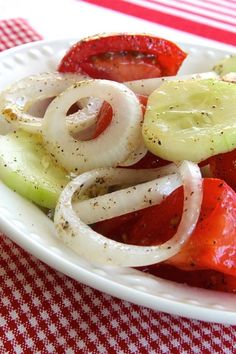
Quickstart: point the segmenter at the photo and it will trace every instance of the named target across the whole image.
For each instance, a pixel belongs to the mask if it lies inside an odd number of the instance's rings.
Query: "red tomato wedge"
[[[203,186],[204,193],[202,207],[198,223],[189,241],[185,244],[180,253],[168,260],[168,263],[183,270],[190,270],[209,269],[224,273],[236,277],[236,194],[224,181],[217,179],[204,179]],[[115,220],[116,230],[116,239],[118,239],[118,229],[122,230],[122,234],[119,238],[129,244],[144,245],[156,245],[162,243],[173,236],[176,231],[181,217],[183,204],[183,188],[178,188],[159,205],[142,210],[133,214],[133,219],[130,213],[127,217],[131,227],[122,229],[122,221],[124,216],[107,221],[98,224],[99,232],[109,236],[110,231],[108,225],[112,225],[112,220]],[[98,225],[95,225],[95,231]]]
[[[160,77],[161,75],[161,69],[157,66],[156,61],[153,56],[148,57],[144,55],[139,56],[135,54],[131,53],[112,53],[108,54],[103,54],[98,56],[94,56],[91,61],[83,64],[83,72],[89,73],[91,77],[99,79],[101,78],[121,82],[142,79],[143,77],[147,78]]]
[[[190,285],[191,286],[221,291],[232,292],[236,293],[236,277],[218,272],[213,270],[207,270],[185,271],[164,263],[160,264],[141,269],[142,270],[153,275],[169,280]]]
[[[169,164],[170,162],[163,159],[153,154],[149,151],[147,151],[146,155],[140,160],[131,166],[129,166],[129,168],[136,169],[142,169],[157,168]]]
[[[167,40],[150,35],[143,34],[124,34],[115,34],[95,36],[84,39],[72,46],[62,59],[58,68],[59,72],[85,73],[94,78],[103,79],[108,79],[120,82],[155,77],[175,75],[187,54],[181,50],[177,45]]]
[[[183,248],[179,254],[172,258],[169,262],[183,269],[212,269],[230,275],[236,276],[236,193],[223,181],[215,179],[206,179],[204,185],[204,189],[203,206],[201,212],[199,221],[196,228],[189,241]]]
[[[101,134],[109,125],[111,123],[112,117],[113,114],[111,105],[104,101],[97,117],[97,119],[95,131],[93,137],[94,138],[95,138]]]
[[[106,102],[103,102],[103,104],[98,115],[96,126],[96,127],[93,138],[95,138],[101,134],[109,125],[112,119],[112,109],[110,105]],[[142,95],[137,95],[138,97],[144,114],[147,102],[147,97]]]
[[[219,154],[215,156],[208,159],[208,164],[209,162],[211,172],[214,177],[222,179],[228,184],[236,191],[236,149],[232,151],[231,152]]]
[[[95,138],[101,134],[109,125],[112,119],[112,109],[110,105],[105,101],[102,106],[98,115],[97,120],[96,127],[93,138]],[[137,95],[139,99],[143,112],[144,114],[145,110],[147,101],[147,97],[142,95]]]

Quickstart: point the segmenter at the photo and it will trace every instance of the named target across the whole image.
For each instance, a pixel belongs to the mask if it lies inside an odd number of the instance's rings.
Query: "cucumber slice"
[[[226,58],[220,62],[216,65],[214,66],[213,70],[218,74],[221,76],[222,76],[228,73],[235,72],[236,72],[236,55],[231,55],[230,57]]]
[[[190,161],[199,162],[211,156],[221,153],[230,151],[236,148],[236,85],[232,83],[211,79],[206,80],[195,80],[172,82],[166,82],[158,89],[153,92],[149,97],[143,125],[143,135],[146,146],[151,152],[164,159],[171,161],[192,160]]]
[[[59,195],[64,187],[69,182],[69,178],[66,171],[60,167],[56,165],[42,144],[41,136],[21,131],[17,131],[4,136],[0,136],[0,178],[8,187],[37,204],[43,207],[50,208],[54,208],[58,199]]]

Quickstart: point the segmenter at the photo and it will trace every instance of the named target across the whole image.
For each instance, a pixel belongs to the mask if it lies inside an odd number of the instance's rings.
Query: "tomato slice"
[[[109,125],[111,123],[112,117],[112,107],[105,101],[104,101],[98,115],[97,119],[96,126],[93,138],[95,138],[101,134]],[[139,99],[143,113],[144,114],[147,102],[147,97],[143,95],[137,95]]]
[[[202,207],[198,223],[190,239],[182,249],[180,253],[168,261],[168,263],[185,270],[206,269],[212,269],[230,275],[236,276],[236,193],[223,181],[216,179],[205,179],[203,184],[204,192]],[[160,205],[153,208],[152,215],[146,210],[142,217],[133,229],[130,235],[129,242],[143,244],[157,244],[164,241],[163,238],[169,239],[174,233],[177,227],[182,213],[183,195],[181,188],[179,188]],[[139,230],[142,229],[142,232],[145,237],[141,239]]]
[[[143,169],[156,168],[164,166],[170,163],[170,162],[159,157],[153,154],[149,151],[147,151],[146,155],[140,160],[138,162],[131,166],[129,166],[129,168],[136,169]]]
[[[161,69],[157,65],[155,58],[153,56],[149,57],[144,55],[140,56],[136,56],[136,54],[130,53],[110,53],[110,55],[104,54],[98,56],[94,56],[89,62],[83,64],[83,72],[87,73],[94,78],[100,79],[101,78],[121,82],[146,78],[161,77]]]
[[[104,101],[97,117],[97,120],[95,130],[93,137],[94,138],[98,137],[104,130],[108,127],[112,120],[112,108],[110,104],[105,101]]]
[[[230,275],[236,276],[236,193],[223,181],[216,179],[206,179],[204,186],[203,206],[201,212],[199,221],[195,230],[190,239],[182,249],[180,253],[171,259],[169,262],[183,269],[212,269]]]
[[[201,211],[198,223],[189,241],[185,244],[180,253],[168,260],[169,264],[184,270],[212,269],[229,275],[236,276],[236,194],[224,181],[217,179],[208,179],[204,179],[203,186],[204,193]],[[134,220],[129,214],[129,221],[132,225],[126,230],[122,228],[123,239],[126,243],[140,245],[155,245],[163,243],[172,237],[176,231],[182,214],[183,202],[183,188],[178,188],[160,204],[140,211],[135,214]],[[119,218],[116,218],[116,233],[118,236],[119,222]],[[103,233],[101,226],[98,232]],[[106,229],[107,236],[110,230]],[[107,224],[104,220],[103,227]],[[112,224],[111,219],[108,223]]]
[[[236,293],[236,277],[218,272],[213,270],[207,270],[185,271],[164,263],[161,264],[147,267],[139,270],[145,271],[150,274],[169,280],[190,285],[191,286],[222,291],[231,292]]]
[[[212,175],[217,178],[223,179],[228,184],[236,191],[236,149],[232,151],[231,152],[219,154],[215,156],[210,158],[208,161]]]
[[[181,50],[177,45],[167,40],[150,35],[133,34],[123,34],[115,34],[90,37],[80,41],[71,47],[61,61],[58,68],[59,72],[72,72],[85,73],[94,78],[104,79],[108,79],[120,82],[146,78],[175,75],[187,54]]]
[[[127,241],[127,237],[130,233],[132,228],[142,215],[143,210],[140,210],[140,211],[128,213],[121,216],[106,220],[99,222],[95,223],[97,224],[92,225],[92,227],[96,232],[100,233],[109,238],[115,240],[119,242],[126,243]]]

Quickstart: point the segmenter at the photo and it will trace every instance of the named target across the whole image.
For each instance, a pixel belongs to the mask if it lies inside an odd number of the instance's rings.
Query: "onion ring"
[[[119,165],[121,167],[126,167],[134,165],[136,163],[142,159],[146,154],[148,150],[147,149],[145,145],[143,139],[141,143],[139,146],[135,151],[130,154],[126,160]]]
[[[236,83],[236,72],[231,72],[227,73],[228,74],[223,75],[221,79],[224,81],[234,83]]]
[[[182,184],[181,180],[177,174],[173,174],[164,177],[160,177],[145,183],[143,183],[93,198],[73,203],[73,209],[83,222],[87,224],[92,224],[100,221],[105,220],[142,209],[149,207],[149,206],[159,204],[167,196]],[[104,171],[101,171],[103,180],[104,178]],[[116,168],[112,174],[116,175]],[[97,175],[98,169],[93,172]],[[86,188],[86,181],[84,184],[84,188]],[[116,182],[114,178],[113,183]],[[111,183],[111,177],[109,182]]]
[[[13,129],[20,128],[32,133],[41,133],[42,123],[42,118],[36,117],[29,113],[30,108],[37,102],[54,97],[76,82],[90,78],[88,76],[75,74],[62,74],[54,72],[56,73],[46,73],[30,76],[19,81],[13,84],[1,93],[0,98],[0,112],[7,121],[12,124]],[[69,129],[72,133],[77,133],[82,130],[95,123],[99,111],[101,107],[101,101],[97,99],[90,99],[83,105],[83,109],[67,117],[67,121]]]
[[[84,182],[91,183],[94,181],[94,174],[90,177],[89,172],[80,176],[79,185],[77,185],[76,180],[69,183],[61,194],[56,208],[54,220],[58,236],[62,240],[79,255],[95,263],[116,266],[142,266],[149,265],[164,261],[178,253],[183,245],[190,237],[196,225],[200,213],[202,198],[202,182],[200,170],[198,166],[192,162],[184,161],[179,168],[179,173],[183,182],[184,192],[184,203],[182,217],[176,233],[170,240],[158,246],[139,246],[123,244],[107,238],[94,231],[80,219],[73,209],[71,200],[74,194],[79,188],[81,193],[83,190],[82,181],[85,174]]]
[[[92,97],[85,100],[80,100],[83,102],[78,102],[82,105],[82,109],[68,116],[66,116],[66,120],[70,133],[74,135],[79,133],[90,127],[96,123],[97,117],[100,110],[102,106],[102,102],[99,98]]]
[[[127,158],[132,152],[136,150],[142,140],[141,128],[142,116],[142,112],[140,104],[135,94],[121,83],[105,80],[89,80],[87,81],[82,81],[70,87],[54,99],[48,107],[44,117],[42,129],[45,142],[48,149],[55,157],[63,167],[70,171],[78,171],[83,172],[94,168],[116,166]],[[113,112],[113,118],[107,129],[96,138],[88,141],[79,141],[74,139],[66,129],[65,114],[70,106],[75,102],[84,97],[92,97],[90,96],[99,98],[108,102],[112,106]]]

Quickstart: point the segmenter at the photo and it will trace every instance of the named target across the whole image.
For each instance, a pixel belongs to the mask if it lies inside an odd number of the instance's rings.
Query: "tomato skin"
[[[119,242],[126,243],[127,239],[127,234],[128,236],[130,232],[135,223],[138,221],[142,214],[142,210],[140,210],[140,211],[128,213],[114,218],[98,222],[96,224],[92,225],[92,228],[97,232],[111,239],[115,240]]]
[[[104,101],[100,110],[98,114],[95,131],[93,137],[94,138],[98,137],[104,130],[108,127],[112,120],[112,114],[113,114],[111,105]]]
[[[108,127],[112,120],[112,107],[105,101],[104,101],[100,110],[97,118],[96,127],[93,138],[95,138],[98,136]],[[147,101],[147,97],[143,95],[137,95],[138,98],[140,102],[143,113],[144,114],[146,106]]]
[[[140,105],[141,105],[141,107],[143,115],[144,115],[146,108],[148,98],[149,97],[144,95],[138,94],[135,95],[138,97]]]
[[[153,154],[149,151],[147,151],[146,155],[140,160],[138,162],[131,166],[129,166],[129,168],[134,169],[143,169],[156,168],[164,166],[170,163],[170,162],[159,157]]]
[[[111,34],[91,37],[84,39],[73,45],[62,59],[57,70],[63,72],[70,72],[85,73],[94,78],[106,79],[110,79],[121,82],[141,78],[175,75],[186,55],[177,45],[167,40],[150,35],[130,34],[125,33],[121,34]],[[122,62],[128,67],[123,71],[123,75],[115,70],[117,66],[122,67]],[[111,63],[114,59],[116,67]],[[130,62],[132,70],[128,70]],[[138,69],[141,74],[136,74]],[[127,75],[131,71],[131,76]],[[112,56],[110,61],[109,55]],[[135,66],[137,69],[135,73]]]
[[[236,149],[232,151],[231,152],[219,154],[209,159],[208,162],[210,166],[210,170],[212,174],[214,177],[222,179],[228,184],[236,191]]]
[[[162,263],[162,264],[150,266],[143,268],[138,269],[148,273],[168,280],[186,284],[190,286],[198,287],[208,289],[236,293],[236,277],[218,272],[213,270],[204,270],[186,271],[175,267],[168,264]]]
[[[132,244],[143,246],[154,245],[158,245],[168,240],[173,236],[177,229],[179,222],[181,218],[183,207],[183,192],[182,188],[178,188],[160,204],[142,210],[141,216],[130,231],[127,239],[127,243]]]
[[[216,222],[214,226],[223,233],[219,239],[217,235],[212,234],[212,227],[209,226],[208,221],[201,223],[201,226],[196,229],[189,242],[182,250],[181,252],[172,259],[167,262],[171,264],[174,264],[182,269],[190,270],[195,268],[200,269],[213,269],[221,271],[224,273],[236,276],[236,245],[232,243],[234,237],[236,236],[235,231],[236,223],[225,225],[225,218],[230,216],[222,216],[214,218]],[[203,232],[200,228],[204,229],[205,234],[204,236]]]
[[[217,179],[207,178],[203,180],[203,201],[199,220],[195,229],[190,238],[178,254],[167,261],[168,264],[184,270],[191,271],[209,269],[236,277],[236,194],[224,181]],[[129,214],[129,221],[131,224],[127,230],[123,229],[122,232],[125,233],[125,242],[129,244],[142,245],[158,245],[170,239],[175,233],[181,218],[183,206],[183,189],[180,187],[164,200],[161,204],[144,209],[138,212],[135,219],[132,219],[132,213]],[[116,234],[119,235],[119,218],[116,218]],[[102,227],[98,232],[103,233]],[[110,222],[112,225],[112,218]]]
[[[203,206],[197,226],[189,241],[183,247],[180,253],[167,262],[173,264],[183,269],[213,269],[220,272],[231,275],[236,276],[236,193],[222,180],[213,190],[212,185],[204,195]]]
[[[167,261],[168,263],[185,270],[206,269],[212,269],[230,275],[236,276],[236,194],[224,181],[217,179],[204,179],[203,186],[204,193],[202,206],[199,220],[195,229],[188,242],[186,243],[178,254]],[[152,211],[144,210],[143,215],[135,225],[130,234],[129,243],[144,245],[152,245],[161,243],[174,235],[181,217],[183,204],[183,192],[181,187],[170,195],[161,205],[153,207]],[[142,230],[144,237],[141,236],[140,230]]]

